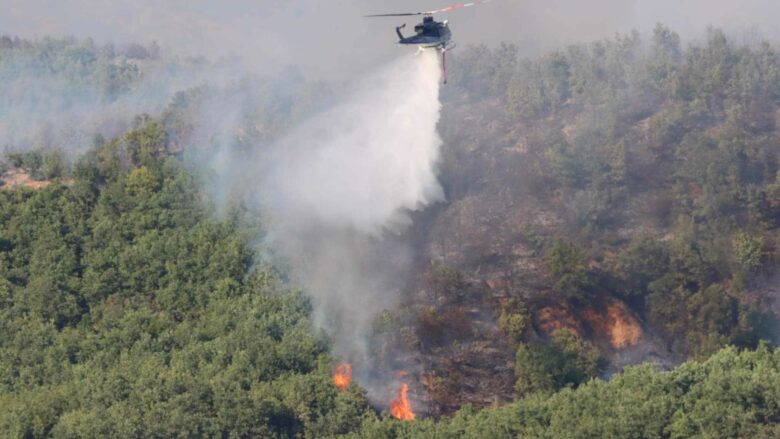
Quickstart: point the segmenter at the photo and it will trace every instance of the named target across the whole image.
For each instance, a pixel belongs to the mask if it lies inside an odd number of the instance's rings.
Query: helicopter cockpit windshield
[[[415,33],[418,35],[439,36],[438,27],[432,16],[423,16],[423,22],[416,25],[415,28]]]

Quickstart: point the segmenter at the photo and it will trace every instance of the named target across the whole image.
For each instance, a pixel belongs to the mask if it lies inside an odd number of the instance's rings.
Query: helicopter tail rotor
[[[396,31],[398,36],[400,40],[403,40],[405,38],[401,32],[401,29],[405,28],[406,24],[407,23],[405,23],[401,25],[396,27]]]

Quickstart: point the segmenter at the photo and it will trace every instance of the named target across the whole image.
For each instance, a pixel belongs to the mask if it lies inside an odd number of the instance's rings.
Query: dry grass
[[[39,189],[44,188],[53,183],[49,180],[43,180],[39,181],[32,179],[29,173],[17,169],[13,169],[8,171],[0,177],[0,181],[4,182],[0,186],[0,190],[8,189],[19,186],[35,189]]]

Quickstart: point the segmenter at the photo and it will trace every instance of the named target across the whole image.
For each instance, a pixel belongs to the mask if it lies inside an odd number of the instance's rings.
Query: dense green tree
[[[521,344],[516,352],[515,373],[517,379],[516,388],[518,394],[523,395],[536,392],[552,392],[565,387],[574,387],[599,374],[603,366],[598,350],[591,344],[569,330],[559,330],[553,337],[552,343],[543,345]]]
[[[589,274],[586,262],[585,256],[582,251],[577,248],[575,244],[568,242],[561,237],[557,236],[547,250],[545,256],[545,260],[556,279],[553,289],[564,297],[580,300],[586,300],[588,295],[589,289],[593,286],[593,282]]]
[[[530,314],[525,304],[521,301],[515,298],[511,298],[501,306],[501,310],[498,319],[498,326],[508,335],[510,339],[515,341],[520,340],[530,321]]]
[[[754,271],[761,267],[764,260],[764,239],[759,235],[754,235],[743,232],[739,232],[734,238],[734,249],[737,262],[742,269],[749,271]]]
[[[561,438],[651,438],[740,437],[773,438],[780,433],[780,351],[761,346],[758,350],[741,352],[732,348],[722,349],[705,362],[688,362],[669,372],[659,372],[648,366],[631,367],[608,381],[594,380],[573,389],[565,389],[552,395],[533,394],[504,407],[478,411],[466,406],[453,417],[435,422],[429,420],[406,423],[387,419],[367,418],[360,431],[349,437],[392,438],[442,437],[447,438]]]
[[[0,191],[0,276],[0,327],[4,335],[0,343],[0,437],[261,437],[318,436],[354,430],[368,407],[364,395],[355,389],[340,394],[330,382],[326,342],[312,330],[309,318],[310,306],[303,294],[288,291],[269,269],[253,268],[248,239],[237,223],[212,219],[199,198],[196,182],[174,159],[164,157],[166,141],[155,122],[147,119],[126,135],[91,152],[76,167],[72,187],[55,184],[39,190],[23,189]]]

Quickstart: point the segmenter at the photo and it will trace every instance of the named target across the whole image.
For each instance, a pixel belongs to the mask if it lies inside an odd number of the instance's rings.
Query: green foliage
[[[15,93],[23,93],[31,98],[37,93],[46,91],[44,80],[49,79],[73,95],[78,94],[112,100],[127,90],[140,79],[140,70],[137,66],[123,57],[110,45],[97,47],[91,39],[79,40],[72,38],[55,39],[47,37],[36,41],[30,41],[1,36],[0,48],[0,81],[4,84],[18,85],[17,80],[24,75],[24,80],[44,89],[15,90]],[[5,102],[0,102],[1,111]]]
[[[467,283],[464,279],[463,275],[457,270],[443,264],[434,262],[429,270],[424,286],[427,298],[433,303],[437,303],[452,302],[456,303],[461,301],[467,293]]]
[[[732,259],[736,259],[737,267],[748,275],[758,267],[764,258],[762,236],[738,232],[732,240],[725,235],[716,238],[689,220],[681,219],[676,226],[674,239],[663,241],[644,235],[635,238],[618,253],[607,259],[607,268],[613,279],[613,288],[631,302],[639,305],[645,311],[649,321],[666,333],[673,350],[701,355],[710,353],[727,344],[735,343],[753,347],[759,338],[771,338],[773,329],[764,323],[775,318],[743,294],[744,278],[740,271],[731,274]]]
[[[121,140],[124,148],[128,153],[132,164],[136,166],[152,164],[154,159],[166,153],[167,140],[165,130],[162,124],[153,120],[147,115],[135,117],[134,125],[135,129],[127,133]]]
[[[755,271],[761,267],[764,257],[764,242],[762,236],[749,234],[745,232],[739,232],[734,238],[733,242],[735,255],[737,262],[741,268],[747,271]]]
[[[32,179],[37,180],[48,180],[65,176],[67,166],[62,152],[58,150],[33,150],[28,152],[10,153],[6,154],[6,159],[11,166],[29,173]]]
[[[492,108],[491,80],[504,85],[501,128],[480,134],[483,144],[511,144],[521,146],[510,155],[496,149],[484,160],[485,188],[505,187],[504,174],[490,177],[498,161],[531,163],[533,174],[525,185],[536,189],[538,202],[562,219],[568,237],[579,243],[595,243],[606,251],[593,257],[606,260],[611,292],[625,297],[644,318],[665,329],[671,338],[681,330],[690,340],[737,342],[731,335],[703,334],[692,324],[700,307],[688,303],[712,285],[741,285],[750,290],[776,270],[772,253],[780,217],[780,190],[776,144],[780,96],[780,58],[775,47],[766,42],[742,46],[714,28],[699,42],[683,48],[679,35],[659,23],[645,45],[637,32],[587,44],[579,44],[533,59],[498,63],[499,51],[478,47],[459,60],[452,78],[461,70],[468,81],[453,80],[453,85],[467,91],[471,105]],[[758,327],[743,326],[756,311],[743,294],[730,287],[717,289],[736,311],[731,330],[754,332],[750,339],[775,337]],[[555,273],[554,289],[565,297],[583,298],[588,288],[587,270],[574,261],[569,269]],[[473,170],[480,159],[471,156],[463,166]],[[677,216],[684,218],[688,225],[674,223]],[[458,138],[446,139],[456,149]],[[491,136],[492,131],[510,134]],[[518,168],[513,172],[530,173]]]
[[[688,362],[669,372],[658,372],[648,365],[632,367],[614,376],[609,382],[594,380],[583,384],[576,389],[565,389],[551,395],[533,394],[504,407],[477,411],[470,407],[464,407],[454,417],[435,422],[429,420],[405,423],[387,419],[367,418],[360,431],[348,437],[395,438],[486,438],[686,438],[729,437],[774,438],[780,433],[780,351],[761,346],[757,350],[740,352],[733,348],[723,349],[704,362]]]
[[[543,116],[561,108],[571,95],[570,84],[570,67],[567,59],[562,53],[556,52],[544,58],[539,62],[535,63],[527,62],[521,63],[509,82],[506,96],[507,104],[507,111],[512,115],[531,118]]]
[[[40,151],[32,151],[24,153],[8,153],[6,156],[6,160],[15,168],[30,170],[38,170],[42,164],[42,157]]]
[[[518,299],[512,298],[502,305],[500,314],[498,320],[498,324],[500,329],[505,332],[512,341],[518,341],[522,336],[530,320],[530,314],[524,303]]]
[[[663,276],[668,270],[670,258],[669,250],[665,244],[646,234],[634,237],[631,242],[618,253],[608,260],[608,269],[616,279],[616,289],[618,293],[627,297],[636,296],[644,296],[648,293],[648,289],[651,282]]]
[[[42,190],[20,189],[0,192],[0,365],[0,437],[256,437],[323,436],[355,430],[367,409],[366,397],[356,388],[339,394],[330,381],[326,344],[314,333],[309,320],[310,304],[303,294],[287,291],[269,270],[250,270],[252,255],[242,231],[233,223],[210,219],[199,200],[195,181],[175,160],[160,158],[159,147],[166,147],[157,124],[146,119],[136,130],[88,154],[76,167],[73,186],[52,185]],[[125,151],[135,151],[131,163],[124,163]]]
[[[568,330],[560,330],[554,335],[552,343],[543,345],[522,344],[518,347],[515,364],[516,386],[517,393],[521,395],[538,392],[550,393],[565,387],[574,387],[598,375],[603,367],[603,362],[597,349],[590,343]]]
[[[564,297],[580,300],[586,300],[589,289],[593,286],[593,282],[588,272],[585,256],[582,252],[575,244],[566,241],[558,235],[545,253],[545,261],[551,270],[556,279],[554,286],[556,293],[560,294]]]

